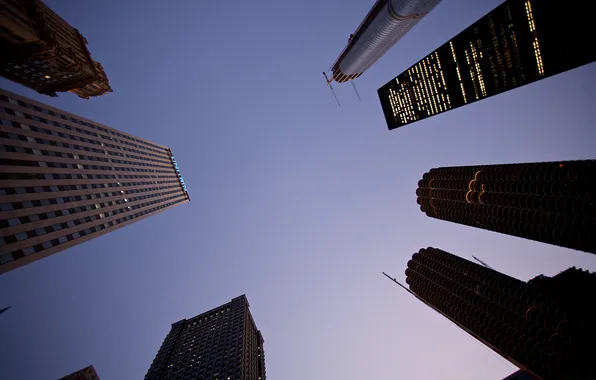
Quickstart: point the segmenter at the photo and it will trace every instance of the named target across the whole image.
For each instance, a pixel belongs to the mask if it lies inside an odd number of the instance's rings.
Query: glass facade
[[[387,124],[390,130],[472,103],[586,64],[596,60],[596,51],[582,42],[596,36],[588,18],[589,12],[578,12],[576,7],[545,0],[508,0],[379,89],[378,93]]]
[[[179,180],[179,171],[171,160],[171,151],[167,148],[11,93],[0,91],[0,274],[111,231],[165,209],[189,201],[188,193]]]

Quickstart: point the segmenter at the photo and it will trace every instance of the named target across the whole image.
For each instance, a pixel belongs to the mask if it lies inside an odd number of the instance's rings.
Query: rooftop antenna
[[[475,260],[487,268],[491,269],[495,270],[494,269],[484,262],[478,258],[474,256],[472,256]]]
[[[360,102],[361,100],[361,98],[358,92],[353,80],[350,81],[357,96],[359,100]]]
[[[339,106],[341,107],[340,103],[333,88],[331,84],[332,80],[329,80],[328,76],[327,76],[326,72],[323,72],[324,78],[325,76],[327,86],[328,86],[332,93],[338,105]]]
[[[419,298],[416,294],[411,291],[399,282],[396,279],[396,278],[391,277],[387,274],[384,272],[381,273],[384,275],[392,281],[394,282],[401,287],[411,294],[415,296],[417,298]]]

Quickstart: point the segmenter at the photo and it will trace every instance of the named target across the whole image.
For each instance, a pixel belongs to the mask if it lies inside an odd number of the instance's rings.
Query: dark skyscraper
[[[265,380],[265,362],[263,346],[264,340],[251,315],[247,298],[243,295],[223,305],[190,319],[184,319],[173,324],[150,368],[144,380],[179,380],[204,379]]]
[[[99,378],[93,366],[89,366],[87,367],[82,369],[68,375],[59,379],[60,380],[99,380]]]
[[[578,250],[596,253],[596,170],[596,160],[532,163],[436,168],[424,174],[416,192],[421,210],[431,217]]]
[[[87,48],[87,40],[74,28],[39,0],[0,0],[0,74],[8,79],[33,89],[45,95],[56,96],[56,92],[70,91],[85,99],[112,91],[109,82],[101,64],[93,60]]]
[[[168,148],[26,98],[0,90],[0,273],[6,272],[117,229],[169,208],[190,201],[176,162]]]
[[[435,248],[428,247],[417,252],[408,263],[406,283],[417,297],[512,363],[544,379],[596,379],[596,367],[592,364],[596,353],[594,307],[593,303],[596,280],[596,274],[571,268],[553,277],[540,276],[527,283]]]
[[[591,14],[571,5],[548,0],[508,0],[379,89],[378,93],[389,129],[394,129],[419,120],[472,103],[586,64],[596,60],[596,50],[586,43],[596,37]]]

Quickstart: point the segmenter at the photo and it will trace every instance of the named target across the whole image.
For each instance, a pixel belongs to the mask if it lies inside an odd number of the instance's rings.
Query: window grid
[[[131,214],[126,215],[119,218],[113,218],[103,223],[91,225],[99,217],[87,217],[64,223],[65,227],[60,228],[55,231],[50,227],[51,232],[48,232],[48,227],[44,228],[45,232],[40,229],[33,230],[36,236],[41,236],[79,225],[84,227],[74,232],[61,236],[30,246],[0,255],[0,265],[44,250],[93,233],[140,217],[150,213],[154,213],[167,207],[183,202],[186,199],[177,199],[177,200],[169,202]],[[136,209],[149,206],[157,203],[174,199],[180,196],[173,196],[162,199],[155,200],[144,204],[135,206],[132,210],[125,208],[120,209],[111,216],[113,216]],[[34,233],[27,232],[30,237]]]
[[[188,195],[183,189],[169,149],[92,123],[28,101],[0,90],[0,273],[19,266],[18,260],[44,251],[50,254],[100,235],[165,208],[189,201]],[[2,266],[16,261],[16,265]]]

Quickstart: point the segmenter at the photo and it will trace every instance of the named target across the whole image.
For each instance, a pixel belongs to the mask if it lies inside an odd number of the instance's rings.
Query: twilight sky
[[[356,82],[363,101],[359,103],[349,84],[335,86],[343,106],[339,108],[325,86],[321,72],[330,66],[374,0],[281,1],[105,1],[46,0],[47,4],[86,36],[92,56],[103,64],[115,93],[87,101],[68,93],[52,99],[2,79],[1,87],[172,148],[189,189],[191,202],[1,276],[0,307],[13,306],[0,317],[0,379],[52,380],[92,363],[103,380],[142,379],[172,323],[198,314],[246,293],[256,322],[264,336],[268,379],[277,380],[330,379],[500,379],[516,369],[382,276],[383,270],[403,281],[407,260],[421,247],[434,246],[470,259],[474,254],[498,270],[525,281],[541,273],[553,275],[573,265],[596,271],[596,256],[428,218],[418,209],[415,193],[418,180],[430,167],[595,158],[596,68],[594,64],[389,132],[375,90],[499,4],[500,0],[445,0]]]

